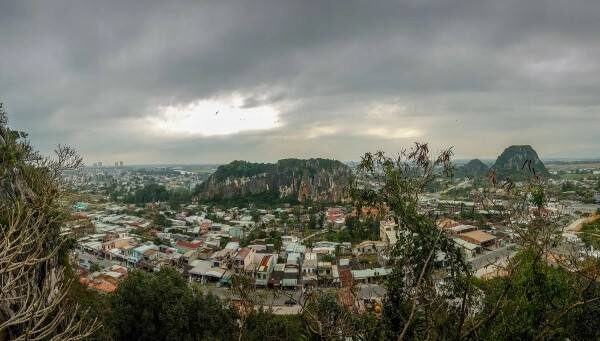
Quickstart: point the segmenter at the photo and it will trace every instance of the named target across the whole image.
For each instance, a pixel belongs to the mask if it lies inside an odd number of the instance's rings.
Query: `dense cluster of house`
[[[230,241],[222,248],[208,239],[199,239],[190,241],[178,240],[173,247],[156,245],[152,242],[141,242],[137,237],[126,234],[107,233],[90,235],[79,239],[77,252],[80,268],[91,269],[94,264],[119,264],[126,268],[134,267],[154,270],[166,265],[178,267],[190,281],[211,282],[227,285],[234,274],[243,274],[251,277],[257,287],[280,288],[294,289],[304,285],[339,285],[345,271],[354,281],[369,282],[378,280],[387,275],[390,270],[382,267],[366,268],[361,263],[352,262],[352,254],[376,254],[387,246],[381,241],[364,241],[353,248],[348,244],[323,241],[314,243],[311,248],[307,248],[295,236],[284,236],[282,250],[278,252],[270,245],[251,245],[241,248],[239,243]],[[112,269],[104,272],[114,272]]]
[[[288,205],[271,209],[239,208],[221,209],[191,204],[174,213],[166,203],[154,203],[141,207],[111,203],[92,205],[82,202],[74,204],[74,213],[61,232],[78,240],[72,261],[77,264],[81,283],[89,288],[104,292],[112,292],[132,268],[155,271],[165,266],[176,267],[187,280],[204,284],[214,283],[218,286],[228,286],[236,275],[246,276],[258,288],[270,288],[294,290],[309,286],[338,286],[340,302],[351,302],[350,287],[355,283],[378,283],[390,273],[388,265],[390,248],[401,237],[399,228],[392,217],[382,218],[381,212],[375,208],[362,207],[361,217],[379,218],[379,240],[364,240],[354,244],[323,240],[320,236],[323,227],[334,230],[346,229],[346,217],[357,216],[356,208],[340,207],[328,207],[318,212],[301,209],[295,210]],[[462,219],[464,211],[492,217],[505,205],[502,188],[493,193],[498,199],[494,208],[483,207],[468,198],[442,198],[436,194],[425,194],[419,197],[420,210],[438,218],[437,227],[445,233],[463,253],[475,270],[483,270],[496,255],[505,255],[515,235],[508,227],[492,224],[481,226],[475,221]],[[141,188],[149,179],[168,188],[192,188],[203,176],[182,171],[174,175],[170,172],[148,174],[133,170],[99,168],[73,179],[83,193],[109,189],[127,193]],[[574,215],[595,210],[594,206],[575,201],[551,199],[545,210],[554,211],[565,211]],[[268,238],[246,238],[260,226],[263,231],[266,225],[269,231],[276,231],[281,239],[277,246]],[[149,216],[148,211],[166,213],[168,224],[161,225],[143,216]],[[311,226],[310,236],[296,231],[289,226]],[[577,183],[589,189],[598,185],[590,180],[583,180]],[[444,254],[437,254],[435,262],[444,263]],[[554,185],[561,185],[563,180],[552,180]]]
[[[190,190],[207,178],[209,173],[204,171],[189,172],[183,168],[171,167],[150,167],[146,168],[126,167],[101,167],[95,167],[85,168],[81,171],[66,174],[68,175],[67,179],[74,190],[76,190],[81,193],[93,193],[102,192],[108,190],[116,191],[120,193],[130,193],[136,190],[144,187],[147,183],[151,182],[169,189],[177,189],[184,188]]]
[[[77,238],[76,261],[90,286],[109,277],[115,279],[113,265],[125,268],[139,268],[154,271],[164,266],[176,266],[187,279],[204,283],[215,282],[224,285],[229,284],[234,274],[249,276],[257,287],[294,289],[306,285],[341,285],[343,278],[358,282],[377,282],[389,273],[390,269],[377,265],[387,263],[383,251],[393,242],[395,230],[393,221],[383,220],[380,227],[382,240],[364,241],[353,246],[349,243],[322,241],[311,242],[308,248],[300,237],[292,235],[281,236],[281,245],[278,249],[263,240],[253,240],[254,244],[241,246],[239,241],[257,224],[244,208],[234,215],[226,211],[216,211],[215,216],[228,223],[216,223],[206,218],[205,214],[190,215],[180,212],[170,219],[170,228],[155,229],[151,221],[137,216],[122,213],[124,208],[114,204],[107,204],[100,211],[84,212],[85,208],[79,203],[77,217],[63,232],[68,233],[77,228],[76,224],[91,226],[89,233]],[[343,224],[345,213],[341,208],[329,208],[324,213],[326,221],[332,225]],[[370,255],[378,259],[375,265],[358,262],[355,257]],[[149,240],[135,233],[140,229],[148,231],[156,238]],[[272,220],[271,212],[260,212],[262,221]],[[94,287],[107,292],[113,287],[107,284]]]
[[[251,245],[240,248],[236,242],[230,242],[221,250],[214,253],[206,259],[198,259],[191,261],[188,273],[190,279],[203,282],[210,281],[217,281],[223,284],[227,284],[233,274],[243,274],[251,277],[257,287],[280,288],[294,289],[304,285],[340,285],[343,273],[347,272],[354,280],[366,282],[375,281],[389,274],[389,269],[380,267],[366,269],[358,263],[352,264],[350,255],[353,251],[350,245],[324,241],[315,243],[312,248],[308,248],[301,244],[297,238],[292,236],[285,236],[281,252],[277,252],[262,245]],[[333,256],[338,253],[338,257]]]
[[[154,271],[164,266],[176,266],[187,280],[228,286],[235,274],[249,277],[256,287],[294,289],[309,285],[342,286],[344,281],[359,282],[378,282],[391,272],[387,266],[390,246],[396,244],[401,232],[391,216],[379,222],[379,240],[363,240],[355,245],[324,240],[307,242],[304,236],[291,234],[281,236],[281,244],[277,247],[263,238],[240,243],[259,224],[270,223],[271,228],[279,230],[277,217],[284,213],[292,213],[290,208],[254,211],[254,217],[248,209],[211,210],[210,215],[220,223],[212,221],[204,211],[205,207],[190,204],[184,211],[170,214],[168,227],[157,227],[153,221],[127,213],[127,207],[106,203],[101,209],[88,212],[85,205],[77,203],[75,218],[65,228],[65,233],[82,230],[81,226],[86,226],[86,233],[77,237],[76,261],[91,287],[99,281],[115,282],[119,277],[112,267],[119,266],[125,269],[138,268]],[[467,259],[472,259],[506,244],[509,239],[502,231],[483,230],[478,227],[447,218],[438,220],[438,227],[446,233],[464,253]],[[322,212],[328,228],[344,228],[346,216],[353,214],[340,207],[329,207]],[[150,232],[151,238],[138,234],[140,230]],[[111,289],[108,284],[97,288]],[[378,214],[369,211],[363,214]]]

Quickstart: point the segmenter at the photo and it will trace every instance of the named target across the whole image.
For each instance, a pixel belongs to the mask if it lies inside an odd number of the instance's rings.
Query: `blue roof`
[[[88,208],[89,204],[84,202],[78,202],[74,204],[73,207],[78,210],[84,210]]]

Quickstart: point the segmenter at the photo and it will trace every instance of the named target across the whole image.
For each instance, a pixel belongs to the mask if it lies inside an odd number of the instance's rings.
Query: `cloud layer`
[[[59,142],[74,145],[88,161],[139,163],[211,163],[242,159],[268,161],[286,157],[330,157],[345,160],[356,159],[364,152],[382,149],[393,153],[417,140],[431,142],[435,149],[454,145],[458,157],[495,157],[509,144],[532,144],[543,157],[600,157],[600,44],[596,33],[600,31],[600,1],[437,1],[417,0],[395,1],[144,1],[50,2],[28,1],[0,2],[0,101],[5,103],[13,126],[30,132],[34,143],[46,152]],[[216,109],[221,104],[236,114],[227,121],[214,122]],[[166,115],[164,108],[197,109]]]

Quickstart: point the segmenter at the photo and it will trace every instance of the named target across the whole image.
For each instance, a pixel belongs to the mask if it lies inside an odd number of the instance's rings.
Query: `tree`
[[[161,230],[165,227],[170,227],[173,225],[172,224],[171,220],[167,219],[163,214],[159,213],[158,213],[154,216],[153,220],[153,224],[155,228],[160,228]]]
[[[485,298],[480,322],[470,335],[486,335],[492,340],[495,336],[510,339],[572,339],[579,340],[598,339],[600,335],[600,321],[589,316],[598,316],[600,312],[600,262],[597,258],[587,257],[577,246],[563,240],[562,235],[564,227],[559,224],[561,216],[559,212],[552,212],[547,209],[547,185],[536,176],[522,188],[511,188],[508,192],[508,223],[516,235],[519,251],[502,270],[506,275],[479,284]]]
[[[317,218],[317,228],[319,229],[323,229],[324,225],[325,218],[323,214],[322,213],[318,213]]]
[[[280,219],[282,224],[287,224],[289,220],[289,214],[285,211],[280,214]]]
[[[477,279],[455,245],[428,215],[419,210],[418,198],[429,182],[437,177],[449,175],[453,167],[450,162],[451,150],[442,151],[436,158],[431,157],[427,144],[417,144],[393,159],[383,153],[367,154],[363,157],[352,193],[359,212],[362,205],[387,207],[398,225],[398,241],[391,251],[390,263],[393,269],[387,280],[387,293],[384,299],[382,325],[386,339],[573,339],[587,340],[600,338],[599,320],[591,317],[600,315],[600,261],[587,257],[563,241],[560,215],[547,209],[547,184],[533,173],[531,179],[519,185],[509,180],[498,182],[492,171],[489,187],[475,194],[475,199],[484,210],[499,210],[498,219],[513,231],[518,253],[504,264],[495,263],[499,276],[490,280]],[[502,189],[501,206],[496,195]]]
[[[281,234],[279,231],[275,230],[271,230],[268,235],[269,235],[269,239],[268,237],[267,241],[269,243],[275,244],[274,245],[275,250],[280,250],[282,246],[282,239]]]
[[[229,243],[230,239],[231,238],[225,237],[221,237],[220,240],[220,247],[223,248]]]
[[[90,268],[90,272],[97,272],[102,270],[102,267],[97,263],[91,263]]]
[[[89,289],[89,288],[78,281],[74,280],[71,286],[67,297],[68,301],[68,304],[78,304],[86,309],[88,316],[85,321],[95,320],[99,321],[102,325],[94,334],[90,336],[90,339],[95,340],[111,340],[109,333],[107,328],[104,328],[104,318],[110,314],[109,296],[99,291]],[[67,277],[77,279],[77,274],[72,270],[68,272]]]
[[[127,278],[120,283],[117,290],[111,298],[111,313],[108,319],[108,327],[112,331],[114,340],[186,340],[209,339],[231,339],[237,336],[236,316],[230,308],[224,307],[222,302],[216,297],[202,293],[198,287],[189,285],[174,268],[163,268],[159,272],[151,273],[140,271],[132,271]]]
[[[520,252],[513,261],[520,263],[510,277],[500,277],[481,283],[486,293],[483,315],[496,316],[480,328],[476,333],[490,340],[497,339],[573,339],[580,340],[597,339],[600,323],[589,316],[598,316],[600,307],[597,301],[593,301],[600,293],[597,283],[594,283],[578,298],[578,285],[573,286],[574,277],[571,273],[537,260],[537,252],[531,248]],[[493,311],[497,305],[498,309]]]
[[[597,249],[600,247],[600,218],[592,222],[583,224],[580,232],[579,237],[585,245],[593,247]]]
[[[335,255],[331,254],[327,253],[329,254],[326,254],[321,257],[321,261],[324,262],[331,262],[335,261]]]
[[[188,190],[184,188],[180,188],[174,190],[168,191],[169,197],[168,202],[171,208],[171,209],[175,210],[179,209],[182,204],[186,204],[190,202],[192,198],[192,193]]]
[[[158,237],[156,237],[152,240],[154,244],[158,246],[159,245],[163,245],[171,247],[172,246],[170,242],[168,240],[162,239]]]
[[[328,340],[341,339],[355,335],[355,330],[353,322],[353,316],[352,312],[338,302],[336,292],[332,290],[326,290],[324,291],[314,291],[309,294],[303,310],[302,315],[310,331],[320,339]]]
[[[26,138],[27,134],[9,129],[6,115],[0,103],[0,339],[21,340],[40,339],[63,340],[73,340],[87,337],[100,327],[96,319],[91,319],[78,303],[69,300],[69,294],[74,278],[67,275],[69,246],[66,239],[59,234],[66,215],[58,202],[64,192],[63,171],[79,168],[82,162],[73,149],[63,146],[57,146],[55,159],[45,158],[32,149]]]
[[[315,216],[315,214],[310,214],[309,218],[309,222],[308,227],[309,229],[313,230],[317,228],[317,220]]]
[[[270,311],[259,308],[258,311],[251,313],[248,317],[244,326],[242,339],[250,341],[253,340],[301,340],[308,339],[310,335],[306,329],[304,321],[298,315],[275,315]]]
[[[383,324],[388,338],[421,338],[427,335],[432,335],[437,338],[456,337],[462,328],[473,293],[473,288],[467,284],[470,279],[469,269],[461,253],[450,239],[425,215],[419,212],[418,197],[426,188],[427,184],[442,172],[448,173],[451,169],[450,158],[452,154],[451,150],[442,151],[435,159],[431,158],[427,144],[415,144],[414,148],[403,152],[395,159],[390,158],[381,152],[374,154],[367,153],[362,159],[353,192],[358,213],[363,206],[386,208],[392,213],[399,227],[398,240],[392,251],[392,258],[390,264],[394,267],[388,283],[388,292],[384,302]],[[448,270],[441,272],[434,266],[434,260],[442,253]],[[447,300],[449,296],[462,298],[460,304],[453,306]],[[441,290],[436,287],[436,283],[443,283]],[[442,277],[443,281],[435,281]]]
[[[257,209],[255,208],[253,208],[250,213],[253,222],[258,223],[260,220],[260,215]]]

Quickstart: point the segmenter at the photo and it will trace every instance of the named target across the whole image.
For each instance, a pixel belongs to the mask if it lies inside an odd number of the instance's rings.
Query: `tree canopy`
[[[148,273],[141,271],[134,271],[124,280],[120,283],[116,292],[110,297],[111,311],[107,324],[114,338],[118,340],[193,340],[206,339],[221,340],[234,339],[238,333],[234,311],[214,296],[205,294],[196,286],[190,286],[183,278],[181,274],[172,268],[164,268],[156,273]]]
[[[63,171],[77,169],[81,164],[81,160],[72,148],[58,145],[53,159],[43,157],[33,149],[27,140],[27,134],[8,128],[6,115],[0,103],[0,339],[21,340],[71,340],[85,338],[98,329],[97,321],[89,317],[79,303],[69,299],[70,287],[75,279],[69,275],[68,251],[72,244],[59,233],[66,215],[59,202],[64,190],[62,178]]]

